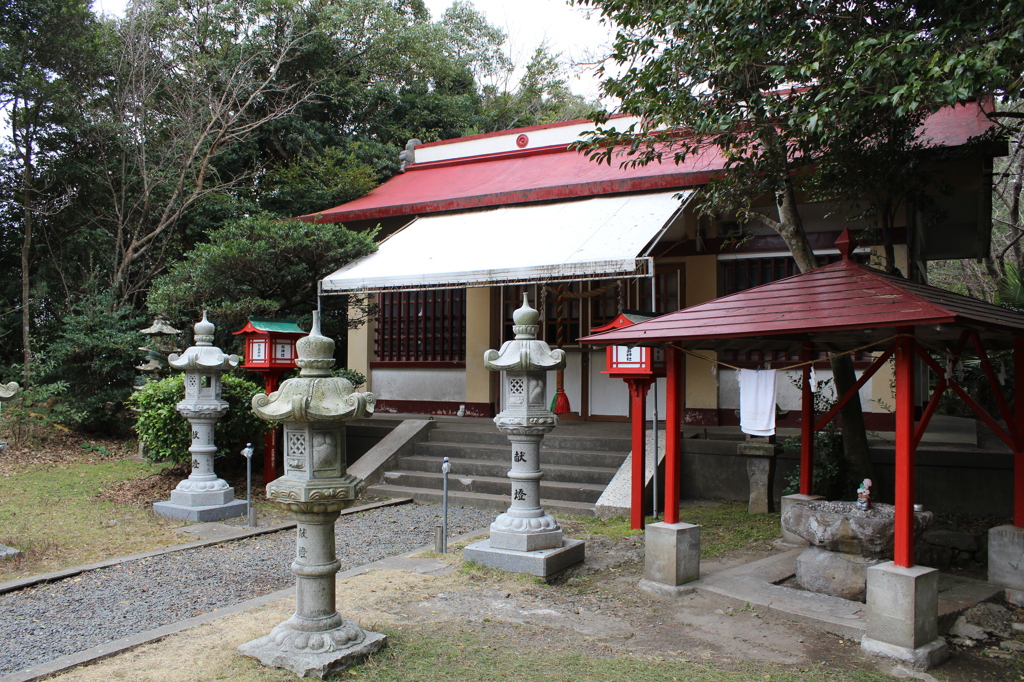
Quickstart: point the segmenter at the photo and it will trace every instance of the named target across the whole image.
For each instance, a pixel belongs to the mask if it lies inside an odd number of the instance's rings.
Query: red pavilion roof
[[[841,344],[846,349],[878,343],[893,335],[897,327],[915,327],[919,339],[943,347],[956,340],[964,327],[975,329],[996,346],[1010,347],[1014,336],[1024,335],[1024,314],[924,284],[912,282],[845,259],[837,263],[671,313],[625,328],[584,337],[579,341],[590,344],[656,344],[672,341],[689,348],[734,349],[758,348],[795,349],[804,341]]]

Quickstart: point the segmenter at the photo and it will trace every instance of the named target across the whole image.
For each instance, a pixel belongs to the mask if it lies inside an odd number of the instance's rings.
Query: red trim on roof
[[[511,135],[515,135],[540,130],[544,130],[578,125],[586,123],[594,123],[589,119],[581,118],[572,120],[505,130],[437,141],[420,144],[416,148],[441,146],[453,143]],[[631,117],[627,114],[615,114],[608,120],[613,120]]]
[[[715,149],[708,149],[677,164],[667,161],[634,168],[622,168],[619,164],[624,158],[613,159],[610,165],[593,162],[580,153],[558,146],[512,151],[489,155],[410,165],[405,174],[399,174],[359,199],[300,219],[311,222],[336,222],[375,219],[543,201],[570,199],[617,193],[651,191],[699,186],[707,183],[724,168],[725,160]],[[924,135],[935,146],[956,147],[987,129],[991,124],[978,104],[971,104],[941,110],[926,121]],[[461,138],[444,142],[451,143],[472,138]],[[516,130],[486,135],[511,134]]]

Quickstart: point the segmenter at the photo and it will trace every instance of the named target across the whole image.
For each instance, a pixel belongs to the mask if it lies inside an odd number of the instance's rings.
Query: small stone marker
[[[252,407],[259,418],[284,424],[285,474],[266,486],[270,501],[296,517],[296,558],[291,567],[297,578],[295,614],[266,635],[240,646],[238,652],[258,659],[266,665],[285,668],[299,675],[323,677],[331,671],[340,670],[385,646],[386,635],[363,630],[356,622],[343,617],[336,611],[335,576],[340,567],[335,550],[335,523],[341,510],[351,506],[366,483],[346,472],[344,421],[370,416],[376,399],[372,393],[355,393],[348,379],[331,376],[335,341],[320,334],[319,316],[315,312],[312,331],[296,343],[300,376],[285,381],[277,392],[253,396]]]
[[[176,406],[179,413],[189,421],[191,428],[191,444],[190,448],[192,470],[188,478],[180,482],[172,493],[170,501],[154,503],[154,512],[165,517],[195,522],[217,521],[246,514],[247,506],[245,500],[235,500],[233,487],[217,476],[214,470],[214,459],[217,452],[214,437],[216,423],[228,412],[229,405],[222,397],[221,374],[237,366],[239,360],[236,355],[229,355],[213,345],[215,326],[208,319],[205,310],[202,320],[194,326],[195,344],[180,355],[173,354],[168,357],[168,364],[175,369],[184,370],[185,398]]]
[[[464,551],[464,558],[503,570],[548,577],[585,560],[585,543],[579,540],[563,539],[560,525],[540,505],[540,442],[557,424],[557,418],[548,408],[546,402],[546,372],[565,368],[565,351],[551,349],[545,341],[537,339],[539,313],[530,306],[525,293],[523,305],[513,315],[515,339],[505,342],[499,350],[488,350],[484,355],[484,365],[488,370],[501,372],[505,408],[493,421],[512,443],[511,482],[511,505],[505,513],[499,515],[492,524],[489,539],[467,546]]]

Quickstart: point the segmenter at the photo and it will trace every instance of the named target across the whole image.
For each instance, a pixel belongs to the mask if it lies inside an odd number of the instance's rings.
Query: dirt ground
[[[463,633],[474,633],[507,652],[570,651],[589,657],[647,656],[667,660],[711,664],[727,670],[750,670],[762,666],[807,672],[828,670],[856,675],[867,672],[882,673],[900,679],[945,680],[951,682],[1024,680],[1018,662],[988,658],[980,651],[955,649],[952,661],[926,674],[862,655],[858,643],[820,632],[726,599],[695,594],[678,599],[658,598],[636,588],[642,572],[640,537],[618,540],[587,536],[587,563],[548,584],[480,567],[427,575],[390,570],[376,571],[338,581],[338,611],[369,629],[381,629],[413,638],[424,633],[447,634],[457,641]],[[210,679],[257,680],[295,679],[234,654],[237,646],[265,633],[293,613],[294,600],[286,599],[252,611],[227,617],[56,678],[63,681],[100,682],[127,680],[162,682],[191,682]],[[761,543],[704,563],[702,570],[711,571],[750,562],[777,550]],[[458,552],[446,559],[455,567],[460,559]]]

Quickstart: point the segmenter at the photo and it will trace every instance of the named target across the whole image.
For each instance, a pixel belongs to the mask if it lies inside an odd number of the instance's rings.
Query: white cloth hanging
[[[815,370],[812,365],[809,372],[809,384],[810,392],[815,393],[818,391],[818,387]]]
[[[770,436],[775,434],[776,380],[777,370],[759,370],[741,369],[738,373],[740,392],[740,424],[742,433],[755,436]]]

